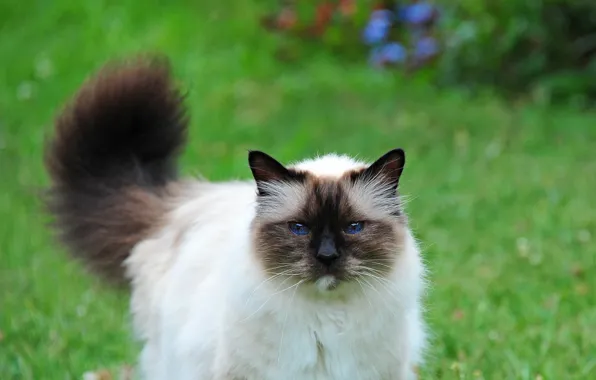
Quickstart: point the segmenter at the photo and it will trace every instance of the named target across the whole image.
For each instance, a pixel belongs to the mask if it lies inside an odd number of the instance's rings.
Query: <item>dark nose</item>
[[[330,265],[340,256],[337,250],[333,239],[329,238],[324,238],[321,243],[317,252],[316,257],[319,261],[325,265]]]

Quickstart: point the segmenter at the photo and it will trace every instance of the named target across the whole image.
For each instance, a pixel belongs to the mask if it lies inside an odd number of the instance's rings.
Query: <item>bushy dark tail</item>
[[[186,142],[188,120],[181,95],[173,82],[166,59],[139,59],[134,61],[107,66],[96,76],[85,83],[56,121],[54,135],[47,145],[45,163],[51,179],[51,184],[46,201],[62,240],[76,258],[82,259],[95,271],[111,280],[123,280],[124,274],[122,264],[135,244],[147,237],[160,223],[167,211],[166,193],[169,184],[176,179],[176,160]]]

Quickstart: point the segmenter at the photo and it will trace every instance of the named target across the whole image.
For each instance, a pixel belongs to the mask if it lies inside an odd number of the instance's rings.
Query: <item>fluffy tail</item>
[[[62,241],[71,251],[73,255],[88,264],[91,269],[109,279],[121,281],[125,278],[122,264],[134,246],[157,228],[167,211],[166,196],[168,184],[176,180],[176,160],[186,142],[188,120],[183,103],[183,98],[173,82],[168,63],[164,60],[153,59],[108,66],[84,85],[56,121],[54,138],[47,145],[45,163],[51,179],[51,184],[46,201],[49,209],[55,218],[55,224]]]

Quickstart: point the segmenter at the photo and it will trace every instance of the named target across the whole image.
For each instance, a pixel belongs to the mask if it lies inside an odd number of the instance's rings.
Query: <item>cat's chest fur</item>
[[[309,305],[301,305],[292,311],[275,315],[261,315],[257,322],[242,325],[238,323],[238,330],[230,329],[226,345],[226,358],[221,362],[230,364],[229,368],[220,368],[222,374],[234,375],[230,378],[241,376],[247,380],[260,379],[322,379],[353,380],[362,379],[397,379],[400,355],[398,323],[382,311],[372,313],[369,306],[359,311],[342,309],[336,310],[308,310]]]
[[[191,287],[182,274],[171,277],[176,279],[167,293],[160,313],[163,323],[158,339],[161,352],[166,352],[162,375],[157,379],[172,378],[187,380],[406,380],[411,378],[404,363],[409,361],[408,353],[411,343],[410,331],[417,328],[408,317],[407,310],[396,312],[397,306],[391,304],[390,295],[379,291],[345,305],[329,305],[324,302],[313,303],[297,295],[298,286],[276,294],[262,288],[255,291],[256,282],[242,292],[242,282],[235,282],[237,288],[224,295],[218,287],[222,280],[207,278],[199,288]],[[348,285],[345,292],[355,292],[359,290]],[[236,274],[233,278],[243,278],[242,274]],[[244,279],[251,275],[244,273]],[[173,318],[175,312],[180,318]]]
[[[271,323],[269,328],[254,331],[244,347],[231,350],[238,360],[240,357],[246,368],[238,370],[236,375],[243,374],[249,379],[347,379],[397,379],[396,364],[399,360],[399,350],[395,328],[386,327],[391,320],[379,326],[385,326],[385,331],[381,328],[370,328],[343,313],[332,313],[320,314],[318,320],[299,321],[289,318],[285,326]],[[252,338],[260,342],[259,347],[267,347],[256,352],[250,348]]]

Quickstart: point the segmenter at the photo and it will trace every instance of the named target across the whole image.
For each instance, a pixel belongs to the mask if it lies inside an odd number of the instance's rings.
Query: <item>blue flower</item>
[[[407,23],[417,25],[425,23],[431,20],[435,14],[436,8],[432,4],[425,2],[420,2],[404,7],[399,10],[400,18]]]
[[[405,47],[401,44],[396,42],[391,42],[381,46],[374,48],[371,52],[370,58],[370,63],[375,66],[380,66],[384,64],[395,64],[404,63],[407,58],[407,51]]]
[[[378,44],[386,39],[390,29],[392,22],[393,15],[391,11],[385,10],[377,10],[372,13],[369,22],[365,28],[363,32],[363,39],[365,43],[370,44]]]
[[[417,60],[425,60],[431,58],[436,55],[439,51],[439,45],[436,39],[432,37],[428,36],[422,38],[416,42],[414,55]]]

